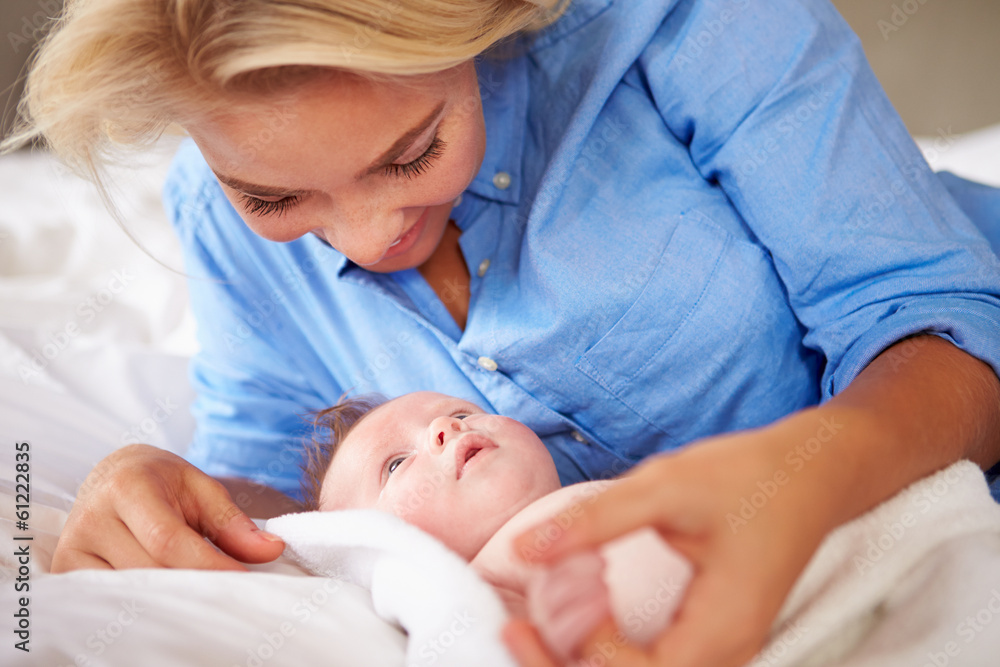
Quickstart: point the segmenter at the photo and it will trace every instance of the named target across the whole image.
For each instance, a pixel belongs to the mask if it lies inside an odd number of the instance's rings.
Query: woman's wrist
[[[768,427],[769,439],[775,443],[778,463],[772,483],[776,486],[787,486],[797,493],[796,503],[810,518],[809,524],[817,531],[819,539],[831,530],[863,513],[897,492],[901,488],[883,471],[893,463],[887,459],[891,448],[883,446],[889,436],[884,433],[884,425],[869,411],[826,404],[801,410]]]
[[[901,341],[881,354],[844,391],[822,405],[799,411],[768,427],[787,450],[785,461],[790,476],[798,476],[811,488],[816,510],[830,529],[865,512],[917,480],[966,457],[987,468],[1000,456],[1000,382],[986,365],[937,336],[922,336]]]

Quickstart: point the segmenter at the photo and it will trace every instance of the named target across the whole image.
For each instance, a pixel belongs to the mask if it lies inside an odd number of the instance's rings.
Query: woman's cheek
[[[441,162],[435,170],[427,174],[424,179],[414,179],[412,187],[413,191],[416,196],[429,204],[443,204],[454,200],[465,191],[469,184],[474,180],[479,168],[481,157],[478,162],[474,157],[459,148],[453,151],[454,157]]]
[[[485,127],[480,106],[474,112],[462,117],[452,126],[454,130],[449,133],[451,137],[450,141],[446,139],[446,155],[441,165],[447,174],[446,179],[449,183],[449,190],[457,195],[464,191],[475,178],[480,168],[485,154],[486,144]]]
[[[276,227],[273,223],[269,223],[257,217],[247,214],[241,214],[242,219],[255,234],[267,240],[275,242],[281,242],[293,240],[285,237],[280,228]]]

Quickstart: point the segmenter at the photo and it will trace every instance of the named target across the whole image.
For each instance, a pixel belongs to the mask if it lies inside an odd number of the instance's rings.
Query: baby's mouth
[[[489,440],[489,439],[477,434],[472,434],[463,438],[456,448],[456,479],[461,479],[469,463],[485,450],[488,449],[496,448],[496,444]]]
[[[480,452],[483,448],[474,448],[467,451],[463,462],[461,467],[459,467],[457,474],[457,478],[461,479],[464,469],[468,462]]]

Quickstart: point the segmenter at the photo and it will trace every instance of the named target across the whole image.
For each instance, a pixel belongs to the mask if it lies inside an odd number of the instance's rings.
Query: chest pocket
[[[697,212],[686,215],[679,223],[641,293],[620,319],[578,359],[575,368],[619,401],[619,415],[590,425],[598,435],[629,455],[637,432],[646,432],[646,442],[635,444],[645,452],[668,449],[739,422],[740,403],[749,397],[746,388],[762,379],[745,358],[780,316],[787,317],[787,306],[767,254],[754,244],[736,239]],[[659,441],[651,448],[650,437]]]

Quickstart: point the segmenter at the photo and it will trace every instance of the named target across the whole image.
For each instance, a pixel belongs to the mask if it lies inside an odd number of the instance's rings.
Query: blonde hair
[[[349,398],[342,397],[336,405],[322,410],[310,413],[313,429],[311,443],[306,447],[301,488],[304,510],[311,511],[319,509],[323,482],[330,465],[341,444],[353,428],[367,415],[378,406],[389,401],[378,393]]]
[[[112,210],[102,178],[102,167],[119,159],[125,149],[146,148],[183,122],[185,115],[209,112],[232,104],[234,100],[250,100],[255,92],[284,89],[323,70],[337,70],[372,78],[409,76],[443,71],[467,61],[517,35],[536,31],[556,20],[570,0],[67,0],[65,9],[35,54],[19,109],[20,120],[12,136],[0,145],[3,153],[40,138],[76,173],[93,181]]]

